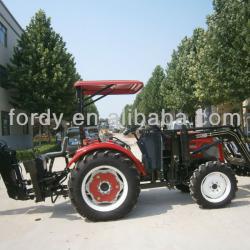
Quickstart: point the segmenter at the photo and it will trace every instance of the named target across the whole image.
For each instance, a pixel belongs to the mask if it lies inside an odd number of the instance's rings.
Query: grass
[[[57,145],[53,143],[54,144],[46,144],[39,146],[37,146],[31,149],[22,150],[18,150],[17,153],[17,159],[21,161],[23,161],[33,159],[37,155],[45,154],[46,153],[60,150],[60,147]]]

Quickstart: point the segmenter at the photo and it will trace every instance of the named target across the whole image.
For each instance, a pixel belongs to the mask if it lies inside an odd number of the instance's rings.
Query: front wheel
[[[127,214],[134,206],[136,204],[140,189],[140,181],[138,172],[130,160],[116,153],[110,152],[98,152],[80,162],[77,167],[73,170],[69,182],[69,191],[71,200],[76,209],[83,217],[87,217],[89,220],[96,221],[102,221],[119,219]]]
[[[199,205],[204,208],[218,208],[223,207],[230,203],[235,196],[237,188],[237,181],[234,173],[231,168],[224,164],[219,162],[208,162],[205,164],[200,165],[199,169],[195,170],[190,180],[190,192],[192,197],[196,202]]]

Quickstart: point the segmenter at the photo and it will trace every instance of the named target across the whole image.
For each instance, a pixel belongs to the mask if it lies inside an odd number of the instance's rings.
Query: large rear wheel
[[[102,221],[118,219],[125,216],[134,206],[136,204],[140,189],[140,181],[138,172],[130,160],[118,153],[110,152],[97,152],[78,163],[77,167],[73,170],[69,182],[70,198],[77,211],[83,216],[93,221]]]
[[[195,170],[190,180],[190,191],[192,198],[196,201],[199,206],[206,208],[218,208],[223,207],[230,203],[235,196],[237,188],[237,181],[234,173],[231,168],[224,164],[219,162],[208,162],[205,164],[200,165],[199,169]]]

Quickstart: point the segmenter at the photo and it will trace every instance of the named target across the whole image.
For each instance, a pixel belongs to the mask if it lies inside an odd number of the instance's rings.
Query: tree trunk
[[[48,143],[50,144],[51,143],[51,139],[50,126],[47,127],[48,131],[47,130],[48,134]]]
[[[243,110],[243,106],[241,102],[240,104],[240,111],[241,123],[241,127],[244,132],[244,123]]]
[[[213,107],[209,106],[205,108],[204,111],[205,116],[204,117],[204,126],[207,127],[211,127],[211,125],[209,119],[209,118],[212,113],[212,108]]]
[[[40,147],[41,145],[41,137],[42,133],[41,128],[41,124],[39,122],[39,142],[38,143]]]
[[[191,118],[192,120],[193,126],[195,129],[196,125],[196,113],[195,113],[193,114],[192,114]]]

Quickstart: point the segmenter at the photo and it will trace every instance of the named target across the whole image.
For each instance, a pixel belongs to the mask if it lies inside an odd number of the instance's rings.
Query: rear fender
[[[67,165],[67,168],[70,168],[72,165],[73,164],[77,162],[86,155],[87,155],[95,151],[104,150],[111,150],[119,152],[123,154],[129,158],[135,165],[137,169],[140,174],[145,176],[146,174],[145,168],[143,164],[136,158],[132,152],[121,146],[112,142],[97,142],[99,143],[94,143],[87,146],[81,147],[83,148],[78,149],[73,157],[69,162]]]

